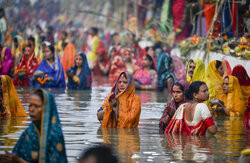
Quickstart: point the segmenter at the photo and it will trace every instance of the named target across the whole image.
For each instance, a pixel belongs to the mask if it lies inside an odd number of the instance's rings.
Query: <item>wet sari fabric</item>
[[[117,83],[121,75],[119,77],[109,96],[106,99],[103,105],[102,104],[102,109],[105,110],[104,117],[103,115],[102,127],[108,127],[115,128],[113,127],[120,128],[133,128],[138,127],[140,117],[141,109],[141,102],[139,96],[134,94],[135,88],[133,85],[133,80],[132,75],[128,74],[126,74],[128,81],[128,85],[126,89],[122,92],[118,93]],[[112,108],[110,102],[109,103],[109,98],[111,95],[115,95],[115,97],[118,101],[118,116],[117,118],[113,112],[112,113]]]
[[[63,134],[61,127],[60,121],[55,102],[53,95],[47,91],[42,90],[45,98],[44,101],[44,105],[42,115],[42,120],[40,125],[38,122],[32,122],[26,130],[22,134],[16,144],[12,152],[19,157],[20,157],[26,161],[31,162],[39,162],[43,163],[52,162],[62,162],[66,163],[67,161],[66,152]],[[38,131],[41,127],[40,132]]]
[[[11,51],[9,48],[5,47],[1,50],[0,65],[0,75],[10,75],[11,70],[14,66],[14,64],[12,60],[12,56]]]
[[[5,75],[2,75],[0,76],[1,80],[1,88],[2,90],[1,95],[2,103],[1,110],[3,111],[0,111],[2,113],[0,116],[1,117],[26,117],[27,115],[22,106],[19,98],[14,85],[11,78],[9,76]]]
[[[187,121],[185,118],[185,114],[190,115],[189,112],[191,111],[190,108],[185,108],[187,107],[186,104],[183,104],[178,108],[169,124],[166,129],[165,132],[165,134],[169,134],[196,135],[205,135],[206,133],[207,128],[213,126],[214,124],[214,122],[211,114],[206,104],[202,103],[198,103],[196,106],[194,116],[192,122]]]

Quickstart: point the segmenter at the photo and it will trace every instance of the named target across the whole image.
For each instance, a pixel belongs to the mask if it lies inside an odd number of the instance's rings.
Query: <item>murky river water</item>
[[[166,103],[170,97],[160,93],[148,91],[135,91],[140,95],[142,103],[142,110],[138,129],[101,129],[96,116],[97,109],[101,106],[110,91],[110,87],[103,88],[99,87],[95,87],[90,91],[73,91],[67,92],[55,90],[52,91],[55,97],[57,106],[59,112],[66,144],[67,154],[69,162],[76,162],[76,159],[84,148],[89,147],[95,144],[109,144],[119,155],[121,162],[187,162],[188,159],[192,162],[236,162],[240,154],[241,150],[250,145],[250,132],[243,129],[243,120],[236,118],[216,118],[218,129],[216,136],[198,137],[190,137],[178,136],[166,138],[163,134],[159,133],[158,124]],[[5,149],[11,151],[16,142],[21,134],[30,122],[27,118],[17,118],[15,119],[0,119],[0,153],[3,154]],[[18,93],[24,107],[27,109],[30,90],[18,89]]]

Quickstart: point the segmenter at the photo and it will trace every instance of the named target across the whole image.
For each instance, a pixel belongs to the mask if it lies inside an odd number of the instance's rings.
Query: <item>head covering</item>
[[[183,103],[187,102],[187,99],[185,97],[185,90],[189,87],[189,83],[186,81],[182,80],[182,81],[175,82],[180,84],[182,85],[184,89],[183,92],[184,98],[182,102],[176,103],[174,99],[173,98],[169,101],[168,102],[166,106],[162,116],[159,123],[159,126],[162,131],[166,131],[165,130],[171,119],[171,117],[170,117],[168,122],[165,121],[166,116],[168,115],[167,112],[169,111],[169,107],[175,110],[177,110],[179,106]],[[171,90],[171,94],[173,90],[172,91],[173,87]]]
[[[222,62],[223,64],[224,69],[227,74],[228,75],[232,75],[232,72],[231,67],[228,61],[224,59]]]
[[[141,104],[139,96],[134,94],[135,90],[135,88],[133,84],[133,77],[132,75],[125,72],[122,72],[119,76],[117,80],[115,85],[113,87],[110,94],[106,100],[105,101],[101,108],[106,110],[105,111],[105,112],[102,123],[102,127],[112,127],[123,128],[127,127],[130,128],[134,128],[138,126],[139,122],[140,115],[141,109]],[[128,81],[128,82],[127,86],[125,90],[121,92],[119,92],[118,87],[118,83],[121,76],[125,76]],[[111,103],[110,105],[109,98],[113,95],[117,101],[117,103],[118,113],[116,117],[112,110]]]
[[[250,79],[245,69],[242,65],[238,65],[234,67],[232,73],[233,76],[237,77],[241,86],[250,86]]]
[[[199,59],[190,59],[187,66],[187,72],[186,77],[187,75],[187,80],[190,84],[191,83],[195,81],[205,81],[205,65],[203,61]],[[188,73],[189,71],[189,66],[191,62],[192,61],[196,64],[194,72],[192,78],[191,75],[190,77]]]
[[[75,58],[75,65],[68,70],[71,71],[75,76],[76,74],[77,68],[76,63],[76,59],[79,55],[81,56],[83,61],[82,68],[80,75],[78,77],[80,81],[80,85],[76,84],[73,80],[72,78],[68,78],[68,89],[90,89],[91,87],[92,78],[91,75],[91,71],[89,67],[85,53],[81,52],[79,52]]]
[[[1,67],[0,71],[0,75],[9,75],[10,72],[14,65],[13,60],[12,62],[12,57],[11,50],[9,48],[5,47],[4,47],[1,52],[0,63],[0,67]]]
[[[26,130],[22,134],[15,146],[12,152],[19,157],[20,157],[26,161],[31,162],[58,162],[62,162],[66,163],[67,161],[66,152],[63,134],[57,109],[54,97],[50,92],[40,89],[43,93],[44,98],[41,123],[36,122],[32,122]],[[40,131],[40,134],[37,132]]]
[[[0,112],[3,115],[0,115],[0,117],[12,116],[13,117],[26,117],[27,115],[22,106],[17,93],[14,85],[11,78],[9,76],[5,75],[2,75],[0,76],[1,80],[1,86],[2,92],[1,94],[3,110],[1,111]]]
[[[179,57],[175,55],[171,55],[172,60],[174,64],[174,69],[173,73],[179,82],[181,80],[186,80],[186,72],[184,64],[182,62]]]
[[[223,101],[225,105],[225,106],[230,112],[230,116],[243,116],[246,109],[246,107],[243,98],[240,86],[238,80],[235,76],[226,76],[224,79],[228,77],[229,81],[228,92],[227,94],[224,93],[220,95],[219,94],[217,98]]]
[[[174,82],[178,81],[177,80],[174,74],[170,72],[170,65],[172,61],[172,58],[168,55],[170,54],[164,53],[160,56],[160,57],[157,64],[158,78],[158,86],[159,88],[163,88],[167,85],[167,81],[169,78],[173,78]]]
[[[76,52],[75,47],[72,43],[67,43],[66,48],[65,46],[64,53],[62,59],[62,64],[64,71],[65,73],[65,71],[73,66],[74,66],[74,62],[73,58],[77,57],[76,56]]]
[[[209,93],[210,99],[216,97],[217,95],[222,93],[223,87],[222,89],[223,82],[223,78],[218,71],[216,67],[216,60],[212,60],[214,61],[211,61],[208,65],[206,72],[206,83],[209,89]]]

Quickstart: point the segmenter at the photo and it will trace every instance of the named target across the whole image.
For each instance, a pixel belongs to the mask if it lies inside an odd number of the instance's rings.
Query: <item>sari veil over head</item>
[[[109,94],[101,108],[104,110],[105,108],[105,112],[102,123],[102,127],[106,127],[129,128],[133,128],[138,127],[141,110],[141,102],[139,96],[134,94],[135,90],[135,88],[133,85],[133,79],[132,75],[125,72],[122,72],[119,76],[116,83],[113,87],[110,94]],[[124,75],[125,75],[128,81],[128,84],[125,90],[121,92],[118,91],[117,85],[120,78],[120,77]],[[117,99],[118,113],[116,118],[115,115],[110,104],[109,99],[111,96],[115,96],[116,101]]]
[[[0,115],[1,118],[1,116],[6,117],[6,116],[9,117],[9,116],[16,117],[26,117],[27,115],[22,106],[17,93],[14,85],[11,78],[9,76],[5,75],[1,75],[0,77],[1,82],[1,86],[0,86],[2,90],[1,94],[3,109],[1,112],[2,112],[2,115]]]
[[[187,80],[190,84],[191,83],[195,81],[205,81],[205,65],[203,61],[199,59],[190,59],[190,60],[187,65],[187,72],[186,77],[187,75]],[[193,74],[192,78],[191,75],[190,77],[188,73],[189,69],[189,66],[191,62],[192,61],[196,64],[195,69],[193,73]]]
[[[88,64],[86,55],[82,52],[79,52],[75,58],[75,65],[68,70],[72,72],[73,72],[74,76],[75,75],[77,70],[76,61],[77,56],[81,55],[80,56],[82,57],[83,61],[82,69],[80,75],[78,76],[80,81],[80,85],[78,85],[74,82],[72,78],[68,78],[68,89],[90,89],[91,87],[92,78],[91,75],[91,71]]]
[[[0,61],[0,75],[10,75],[11,70],[14,66],[14,64],[12,60],[12,56],[11,51],[9,48],[5,47],[4,46],[1,52]]]
[[[39,91],[42,91],[44,97],[41,124],[37,122],[32,122],[27,129],[23,132],[15,146],[12,152],[19,157],[20,157],[26,161],[31,162],[44,162],[42,163],[51,162],[67,162],[66,152],[63,134],[57,109],[53,95],[49,92],[39,88]]]

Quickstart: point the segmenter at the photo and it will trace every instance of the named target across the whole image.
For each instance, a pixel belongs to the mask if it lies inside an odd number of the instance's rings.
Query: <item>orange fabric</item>
[[[64,72],[65,73],[67,69],[72,68],[70,67],[74,66],[75,62],[74,64],[74,60],[76,56],[76,52],[75,47],[72,43],[68,43],[66,47],[65,46],[64,54],[62,58],[62,64]]]
[[[242,94],[240,86],[238,80],[235,76],[228,76],[229,80],[229,82],[228,93],[226,94],[224,93],[217,96],[218,99],[223,101],[225,105],[225,106],[230,112],[230,116],[243,116],[246,109],[246,108]]]
[[[133,80],[131,76],[130,80],[127,73],[126,75],[129,80],[127,88],[122,92],[118,93],[115,97],[118,101],[118,119],[116,118],[114,113],[112,112],[112,108],[108,98],[112,95],[113,95],[116,90],[116,83],[111,92],[109,96],[106,99],[102,107],[105,111],[105,113],[103,117],[102,126],[102,127],[106,127],[129,128],[133,128],[138,127],[141,110],[141,102],[139,96],[134,94],[135,88],[133,85]],[[118,81],[120,77],[119,77],[117,81]]]
[[[27,115],[22,106],[15,88],[11,78],[9,76],[5,75],[1,75],[0,77],[1,77],[2,86],[3,104],[6,114],[7,112],[6,116],[17,117],[26,117]],[[1,114],[0,116],[1,118]]]

